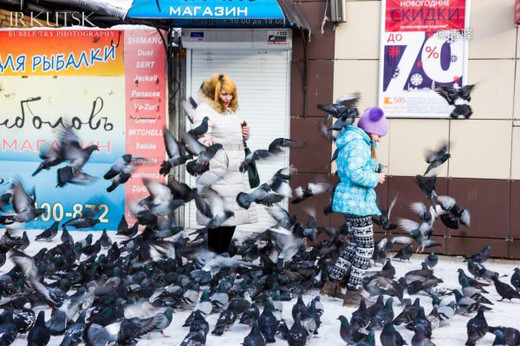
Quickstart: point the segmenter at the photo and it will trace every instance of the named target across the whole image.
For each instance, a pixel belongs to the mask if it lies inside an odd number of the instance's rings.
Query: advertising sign
[[[257,25],[272,27],[277,27],[284,26],[285,22],[285,16],[277,0],[214,0],[210,1],[202,0],[159,0],[155,1],[145,0],[134,0],[126,16],[130,18],[172,19],[177,27],[199,27],[203,26],[228,27],[249,27]]]
[[[520,0],[515,0],[515,23],[516,25],[520,25]]]
[[[12,30],[0,31],[0,131],[0,177],[4,183],[0,188],[0,192],[8,188],[11,181],[20,180],[28,192],[35,191],[37,206],[46,211],[27,227],[34,228],[47,228],[55,221],[63,223],[84,213],[95,205],[99,206],[98,218],[100,222],[93,228],[115,230],[125,210],[125,202],[132,191],[142,190],[141,179],[130,179],[126,186],[122,185],[109,193],[105,190],[112,182],[102,178],[114,162],[126,153],[147,158],[152,163],[141,166],[133,173],[133,177],[159,170],[160,159],[164,159],[164,145],[157,145],[153,151],[139,151],[131,130],[142,127],[141,113],[144,118],[154,118],[145,125],[160,132],[166,124],[166,97],[165,92],[166,74],[164,49],[150,49],[149,42],[162,42],[156,30],[82,30],[61,29],[57,30]],[[66,166],[68,162],[34,173],[41,162],[40,154],[57,147],[65,125],[71,125],[75,134],[80,138],[82,148],[97,144],[98,150],[92,153],[82,172],[95,178],[88,185],[67,184],[57,188],[57,170]],[[150,95],[131,94],[137,83],[142,90],[149,90]],[[129,44],[128,37],[137,37]],[[156,174],[148,178],[161,179]]]
[[[383,0],[382,5],[382,14],[379,80],[379,105],[388,117],[434,117],[438,118],[449,117],[452,107],[434,91],[436,86],[457,87],[465,85],[467,81],[468,42],[472,34],[471,29],[467,27],[469,20],[469,0]]]

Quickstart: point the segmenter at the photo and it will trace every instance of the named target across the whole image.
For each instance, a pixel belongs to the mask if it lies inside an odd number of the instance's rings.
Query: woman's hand
[[[249,126],[248,126],[246,121],[243,121],[241,125],[242,127],[242,136],[246,139],[248,139],[249,138],[250,130]]]
[[[386,173],[382,172],[383,173],[378,173],[378,182],[379,184],[383,184],[385,181],[386,177]]]
[[[210,140],[206,140],[203,144],[208,147],[214,144],[213,143],[211,140]]]

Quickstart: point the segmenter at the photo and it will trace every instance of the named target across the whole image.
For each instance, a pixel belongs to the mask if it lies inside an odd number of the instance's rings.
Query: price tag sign
[[[468,27],[469,19],[469,0],[383,0],[382,7],[381,44],[379,78],[379,105],[388,117],[415,118],[448,118],[452,107],[434,91],[437,86],[455,87],[465,85],[467,81],[468,41],[473,33]]]

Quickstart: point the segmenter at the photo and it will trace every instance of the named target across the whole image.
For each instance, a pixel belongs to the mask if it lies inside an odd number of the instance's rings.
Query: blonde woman
[[[208,131],[198,140],[206,146],[218,143],[223,145],[223,150],[219,150],[210,163],[210,170],[202,175],[197,180],[197,188],[205,188],[211,181],[211,188],[224,199],[226,209],[235,214],[217,227],[208,230],[208,249],[218,253],[227,252],[236,227],[243,224],[255,223],[258,221],[255,208],[253,205],[247,210],[240,207],[236,202],[236,197],[238,193],[246,191],[250,189],[247,172],[241,173],[239,168],[245,157],[243,141],[248,139],[250,134],[250,128],[244,120],[238,115],[238,95],[236,86],[233,80],[225,74],[214,74],[211,79],[202,83],[199,92],[199,104],[195,112],[194,127],[200,126],[204,118],[208,116]],[[206,225],[210,220],[201,213],[197,211],[197,222],[202,225]],[[216,174],[220,178],[214,183]]]

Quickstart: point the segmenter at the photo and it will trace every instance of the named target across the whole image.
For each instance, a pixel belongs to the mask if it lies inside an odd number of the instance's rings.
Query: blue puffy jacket
[[[338,174],[340,181],[335,190],[332,207],[334,212],[359,216],[377,215],[381,214],[376,203],[376,195],[374,188],[378,183],[378,175],[376,171],[377,162],[371,157],[371,141],[369,136],[361,129],[355,126],[349,126],[339,134],[336,140],[336,146],[340,150],[337,159],[337,164]]]

